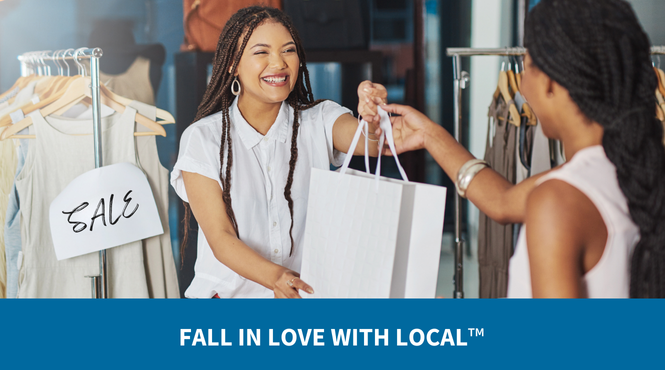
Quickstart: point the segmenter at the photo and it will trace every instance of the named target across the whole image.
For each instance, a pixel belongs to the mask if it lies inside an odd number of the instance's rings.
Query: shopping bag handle
[[[386,112],[379,106],[377,110],[380,117],[380,121],[379,125],[382,131],[382,133],[379,139],[379,148],[383,148],[385,140],[387,140],[401,176],[404,181],[409,181],[407,176],[398,158],[394,153],[396,152],[391,122],[387,112]],[[359,140],[360,135],[364,127],[367,132],[368,130],[368,124],[366,121],[359,118],[359,123],[351,144],[340,171],[341,174],[345,174],[351,159]],[[379,155],[377,161],[377,167],[375,175],[375,179],[378,189],[378,184],[381,172],[381,162],[382,150],[379,150]],[[369,170],[368,135],[365,135],[365,161],[366,173],[370,174]]]
[[[341,174],[345,174],[348,167],[352,158],[358,143],[360,135],[363,131],[363,127],[368,132],[368,124],[365,120],[361,120],[360,115],[358,118],[358,126],[353,138],[346,156],[340,171]],[[365,165],[366,173],[370,174],[369,164],[368,141],[367,135],[363,135],[365,136]]]

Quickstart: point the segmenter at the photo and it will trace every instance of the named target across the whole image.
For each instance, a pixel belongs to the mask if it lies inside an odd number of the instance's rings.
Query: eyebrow
[[[249,49],[252,49],[258,47],[270,47],[270,45],[266,44],[256,44]],[[294,41],[290,41],[286,43],[281,47],[283,47],[289,45],[295,45],[295,43]]]

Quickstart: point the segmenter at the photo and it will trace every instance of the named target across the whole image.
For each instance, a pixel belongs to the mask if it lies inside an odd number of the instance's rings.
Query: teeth
[[[286,76],[284,77],[279,78],[275,77],[269,77],[263,78],[263,80],[269,83],[276,83],[283,82],[286,80]]]

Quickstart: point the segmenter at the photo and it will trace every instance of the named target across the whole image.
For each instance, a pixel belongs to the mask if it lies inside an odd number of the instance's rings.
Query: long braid
[[[286,27],[294,40],[301,65],[295,87],[286,101],[294,110],[293,130],[291,144],[291,153],[289,161],[289,172],[284,192],[289,208],[291,219],[289,234],[291,241],[290,256],[294,248],[294,240],[292,235],[294,211],[291,190],[298,155],[297,140],[300,124],[300,113],[318,104],[324,100],[314,100],[304,51],[301,40],[289,17],[279,10],[267,7],[253,6],[240,10],[232,16],[223,29],[216,49],[211,79],[198,108],[194,122],[217,112],[222,112],[222,135],[220,149],[220,175],[226,211],[238,237],[239,231],[232,205],[231,192],[233,158],[232,141],[230,130],[231,122],[229,110],[234,98],[230,90],[234,75],[248,41],[255,28],[268,20],[273,20],[280,23]],[[184,201],[185,209],[183,241],[181,247],[181,256],[183,256],[189,234],[189,224],[191,217],[191,207]],[[244,34],[242,44],[237,43]],[[227,73],[230,66],[232,73]]]
[[[633,252],[630,269],[630,296],[635,297],[665,297],[665,203],[665,150],[663,146],[663,128],[655,117],[655,93],[657,79],[651,64],[649,39],[642,29],[630,5],[622,0],[543,0],[528,15],[525,37],[525,43],[536,66],[568,90],[572,99],[586,117],[602,125],[604,129],[602,144],[608,158],[615,166],[619,185],[628,202],[631,218],[639,228],[640,239]]]

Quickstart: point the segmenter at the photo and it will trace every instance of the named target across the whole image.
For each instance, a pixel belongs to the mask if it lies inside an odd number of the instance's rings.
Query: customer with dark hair
[[[665,297],[665,150],[663,146],[663,128],[655,117],[655,92],[657,81],[650,59],[650,43],[629,4],[621,0],[543,0],[528,14],[525,33],[526,67],[522,83],[522,92],[538,117],[546,136],[563,141],[568,163],[547,173],[535,176],[514,186],[469,153],[442,128],[412,108],[398,105],[386,105],[384,110],[402,115],[393,121],[397,153],[426,147],[451,178],[457,179],[458,190],[490,217],[500,222],[524,222],[515,253],[510,262],[508,296],[514,297]],[[384,97],[384,88],[366,81],[359,88],[360,97]],[[362,105],[360,112],[368,120],[377,113],[371,98]]]

